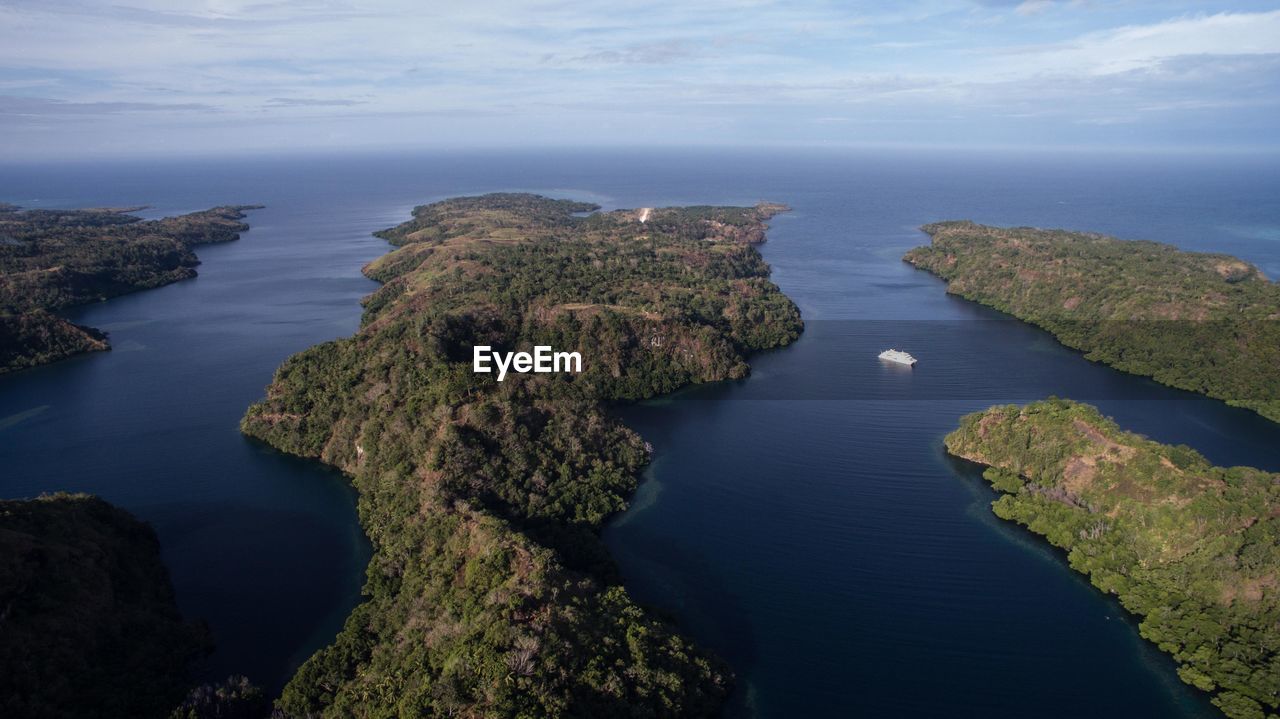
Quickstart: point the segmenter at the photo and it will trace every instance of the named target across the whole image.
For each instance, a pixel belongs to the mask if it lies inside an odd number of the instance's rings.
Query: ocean
[[[797,344],[753,358],[753,375],[618,410],[656,449],[633,505],[605,533],[629,589],[730,662],[740,677],[729,716],[1214,717],[1203,697],[1177,680],[1171,661],[1139,637],[1134,622],[1042,541],[990,514],[991,492],[969,466],[948,460],[940,441],[962,414],[996,403],[1062,396],[1094,402],[1128,429],[1198,449],[1216,463],[1280,468],[1280,424],[1089,362],[1042,332],[944,292],[943,282],[900,262],[905,250],[928,241],[916,228],[944,218],[1089,230],[1238,255],[1280,278],[1280,169],[1266,158],[849,150],[547,151],[267,157],[0,166],[0,200],[35,208],[150,204],[149,217],[232,203],[261,203],[241,241],[199,248],[199,278],[68,312],[73,320],[110,331],[114,349],[0,379],[0,496],[20,497],[58,490],[93,492],[154,524],[184,612],[208,620],[219,647],[202,671],[209,679],[240,672],[276,691],[303,659],[334,636],[358,596],[370,550],[357,524],[353,497],[342,476],[243,439],[236,424],[288,354],[356,331],[362,297],[375,287],[358,269],[390,248],[369,233],[405,220],[414,205],[450,196],[495,191],[528,191],[619,207],[784,202],[794,209],[775,218],[763,251],[777,283],[800,306],[808,327]],[[875,355],[892,346],[921,359],[913,370],[883,366]]]

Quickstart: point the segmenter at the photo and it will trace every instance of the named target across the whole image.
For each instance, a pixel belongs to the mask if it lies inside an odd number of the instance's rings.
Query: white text
[[[580,373],[582,369],[582,358],[579,352],[553,352],[551,346],[535,346],[532,354],[525,352],[494,352],[490,346],[473,346],[473,372],[478,373],[491,373],[495,366],[498,374],[497,381],[503,381],[508,371],[512,370],[518,373],[541,373],[564,372]]]

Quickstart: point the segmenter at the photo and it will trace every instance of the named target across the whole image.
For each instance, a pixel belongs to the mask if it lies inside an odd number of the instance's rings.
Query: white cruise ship
[[[894,349],[888,349],[879,354],[879,359],[911,366],[913,366],[918,361],[913,356],[906,352]]]

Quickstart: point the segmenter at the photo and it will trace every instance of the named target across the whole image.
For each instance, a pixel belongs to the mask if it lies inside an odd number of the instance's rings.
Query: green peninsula
[[[984,476],[1002,495],[992,506],[998,517],[1019,523],[1066,551],[1070,565],[1141,618],[1140,634],[1177,660],[1182,680],[1212,694],[1214,703],[1233,719],[1275,718],[1280,701],[1280,475],[1246,467],[1218,468],[1187,446],[1165,446],[1124,430],[1089,405],[1053,399],[1024,406],[998,406],[965,417],[944,442],[950,454],[987,466]]]
[[[183,699],[189,687],[188,668],[211,647],[205,627],[184,621],[177,610],[167,571],[161,562],[158,542],[151,527],[99,499],[83,495],[58,494],[31,500],[0,500],[0,716],[40,718],[81,717],[164,717]]]
[[[1131,373],[1148,376],[1164,384],[1196,392],[1254,410],[1272,420],[1280,422],[1280,289],[1255,267],[1229,255],[1186,252],[1155,242],[1121,240],[1096,234],[1027,228],[998,228],[966,222],[942,222],[921,228],[932,237],[932,245],[911,250],[903,259],[948,281],[947,292],[993,307],[1049,331],[1065,345],[1083,351],[1087,357]]]
[[[199,244],[232,241],[247,229],[243,211],[257,206],[227,206],[160,220],[145,221],[129,212],[139,209],[33,210],[0,203],[0,373],[52,362],[82,352],[109,349],[106,336],[98,330],[69,322],[56,315],[55,310],[97,301],[194,277],[198,261],[192,248]]]
[[[607,518],[624,509],[649,452],[641,438],[607,414],[605,402],[650,397],[693,383],[744,377],[748,352],[791,343],[803,329],[798,310],[769,279],[769,269],[754,246],[780,206],[672,208],[594,213],[595,205],[522,194],[499,194],[448,200],[416,208],[410,221],[378,234],[400,248],[365,267],[384,286],[365,300],[363,326],[354,337],[320,345],[286,360],[260,403],[249,408],[241,429],[286,452],[322,460],[347,472],[359,494],[359,517],[374,547],[362,603],[333,644],[310,658],[287,686],[278,705],[288,716],[447,716],[632,717],[716,715],[730,685],[728,669],[629,598],[597,534]],[[512,374],[503,382],[472,371],[473,346],[512,351],[543,345],[583,356],[582,373]]]

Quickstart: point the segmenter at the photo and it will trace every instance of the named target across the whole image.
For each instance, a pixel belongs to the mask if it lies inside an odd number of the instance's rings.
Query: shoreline
[[[613,640],[606,639],[614,631],[606,618],[619,611],[630,618],[624,621],[676,645],[649,644],[649,639],[625,651],[639,653],[624,661],[621,655],[609,662],[623,661],[617,667],[644,666],[655,662],[670,664],[672,671],[687,673],[687,687],[659,690],[673,693],[663,702],[674,701],[684,712],[700,715],[717,712],[727,682],[727,670],[717,669],[718,661],[699,657],[692,664],[684,655],[667,654],[662,646],[682,646],[685,640],[633,604],[622,587],[616,584],[616,570],[597,534],[609,517],[615,516],[633,497],[640,468],[648,461],[642,439],[603,412],[608,411],[598,403],[605,400],[632,400],[665,393],[686,383],[746,376],[744,357],[753,347],[763,348],[791,342],[802,328],[797,309],[767,280],[768,268],[754,247],[764,236],[764,222],[782,208],[764,205],[756,211],[742,208],[659,208],[640,224],[632,212],[629,225],[621,219],[625,210],[575,220],[559,219],[581,209],[579,204],[521,195],[497,195],[449,200],[415,209],[415,220],[375,235],[401,246],[365,266],[365,274],[384,284],[365,300],[365,317],[357,336],[324,345],[294,356],[278,372],[266,402],[251,407],[241,426],[246,433],[300,456],[310,456],[342,469],[359,493],[361,523],[376,548],[366,587],[367,601],[348,620],[347,627],[334,644],[311,658],[286,689],[281,701],[288,711],[340,711],[346,689],[326,700],[312,690],[319,675],[351,677],[336,680],[353,687],[365,683],[359,676],[371,671],[399,674],[402,664],[379,661],[375,655],[357,661],[376,668],[359,670],[359,674],[348,674],[356,667],[333,663],[353,650],[339,648],[372,641],[376,646],[382,642],[376,633],[364,639],[370,621],[381,622],[377,617],[400,612],[392,607],[422,594],[417,590],[401,599],[394,586],[379,589],[377,576],[383,571],[390,546],[401,544],[399,533],[394,539],[380,529],[380,525],[391,520],[382,506],[393,497],[380,498],[373,482],[386,455],[398,453],[397,446],[412,446],[404,430],[385,425],[401,413],[392,408],[390,418],[381,413],[358,410],[365,419],[351,425],[344,417],[371,398],[375,403],[388,393],[404,393],[403,384],[393,378],[413,365],[387,364],[382,370],[371,367],[351,376],[358,385],[368,385],[369,378],[390,371],[391,382],[375,384],[331,405],[332,409],[311,408],[302,412],[290,408],[302,407],[289,398],[301,390],[314,397],[328,383],[296,382],[303,376],[316,376],[321,366],[315,363],[324,355],[326,363],[381,363],[378,354],[370,354],[377,345],[397,353],[404,351],[401,341],[391,342],[380,337],[399,336],[395,328],[407,318],[420,316],[422,302],[444,303],[444,306],[467,306],[446,286],[455,280],[442,280],[441,270],[460,260],[470,262],[478,255],[511,256],[507,263],[495,267],[509,267],[519,272],[521,257],[539,258],[543,252],[594,253],[597,257],[648,251],[648,243],[714,260],[719,255],[739,257],[747,263],[738,293],[753,287],[740,301],[758,305],[766,313],[777,313],[762,326],[732,325],[745,346],[740,350],[718,338],[708,325],[684,324],[656,317],[649,311],[628,310],[628,302],[599,303],[600,292],[615,293],[618,282],[644,294],[649,292],[647,275],[624,269],[642,267],[642,273],[659,272],[659,269],[627,263],[618,264],[616,274],[602,273],[613,280],[596,290],[586,290],[584,301],[571,309],[536,310],[548,306],[536,298],[528,305],[533,311],[529,316],[564,331],[570,327],[583,327],[584,321],[604,332],[601,322],[621,322],[630,331],[652,334],[637,359],[650,353],[672,363],[667,373],[681,366],[703,374],[693,374],[674,384],[656,374],[648,381],[650,390],[626,384],[645,375],[619,383],[618,366],[626,373],[635,372],[634,359],[615,366],[613,375],[600,369],[607,364],[600,355],[585,351],[589,366],[582,378],[571,381],[545,377],[508,376],[507,382],[475,384],[473,389],[447,401],[430,412],[445,422],[428,445],[465,443],[448,452],[464,452],[463,465],[497,463],[504,468],[512,460],[503,458],[507,450],[483,449],[484,443],[471,449],[466,434],[452,440],[453,432],[488,434],[486,423],[513,424],[515,433],[524,432],[522,416],[531,413],[542,418],[535,421],[547,429],[533,431],[558,433],[574,426],[582,433],[577,441],[599,446],[584,457],[598,456],[601,459],[577,460],[570,449],[562,461],[588,461],[597,469],[573,479],[550,480],[545,489],[533,488],[532,504],[511,504],[520,495],[510,496],[499,488],[509,470],[497,470],[487,481],[499,484],[488,490],[482,484],[466,489],[476,480],[476,474],[464,473],[453,479],[454,463],[421,465],[409,455],[407,468],[419,467],[411,474],[429,482],[428,486],[414,487],[416,481],[407,475],[391,484],[403,488],[391,491],[417,495],[427,503],[429,515],[396,520],[410,522],[407,531],[418,531],[410,528],[419,524],[484,546],[509,546],[516,556],[527,555],[548,578],[529,585],[529,577],[516,566],[504,570],[502,563],[486,569],[505,585],[512,582],[553,620],[548,625],[527,625],[528,619],[503,618],[483,603],[477,607],[478,614],[462,624],[491,627],[499,635],[532,630],[537,639],[510,639],[518,649],[503,650],[498,656],[522,656],[521,641],[535,642],[542,647],[553,635],[577,645],[588,636],[597,636],[560,660],[539,660],[535,651],[520,662],[532,662],[520,669],[562,688],[531,699],[505,699],[532,710],[533,705],[547,709],[553,695],[562,697],[554,702],[569,701],[570,707],[586,700],[581,683],[598,681],[592,677],[549,679],[573,666],[592,666],[601,652],[611,655],[617,650],[607,648]],[[419,563],[401,564],[397,572],[416,576],[429,587],[440,578],[440,561],[452,562],[448,541]],[[599,696],[591,701],[616,708],[642,706],[653,699],[642,699],[643,694],[629,697],[628,684],[646,684],[650,680],[633,674],[615,689],[607,690],[612,697]],[[464,315],[450,332],[501,332],[496,315]],[[578,487],[577,509],[543,504],[565,490],[556,490],[556,482]],[[548,580],[553,585],[566,580],[582,588],[555,600],[540,585]],[[534,436],[526,452],[566,452],[557,448],[562,440]],[[538,241],[546,232],[561,233],[572,225],[584,240]],[[443,587],[440,602],[472,602],[467,591]],[[474,675],[462,685],[470,692],[491,685],[485,674]],[[524,223],[516,240],[503,229],[509,221]],[[768,335],[767,330],[778,322],[794,334]],[[428,627],[443,620],[428,612],[422,619]],[[448,360],[431,372],[451,376]],[[384,426],[379,439],[368,439],[372,426]],[[329,418],[324,425],[312,427],[312,418],[319,414]],[[481,245],[472,236],[502,238],[498,244],[486,239]],[[690,232],[703,234],[705,239],[678,239]],[[477,222],[492,228],[477,234],[473,227]],[[633,236],[635,239],[620,245],[614,236]],[[565,519],[555,520],[556,512],[573,511]],[[447,344],[439,349],[445,357],[453,357]],[[718,365],[693,369],[713,358]],[[419,421],[406,416],[409,431]],[[697,346],[705,349],[690,354],[686,348]],[[600,475],[603,467],[620,464]],[[431,368],[436,362],[421,355]],[[478,299],[491,296],[483,293],[474,295]],[[541,493],[547,492],[547,500],[540,500]],[[765,299],[777,305],[760,304]],[[458,497],[447,501],[441,495]],[[511,429],[501,432],[509,438]],[[574,614],[564,614],[571,606]],[[334,679],[325,680],[332,688]]]

